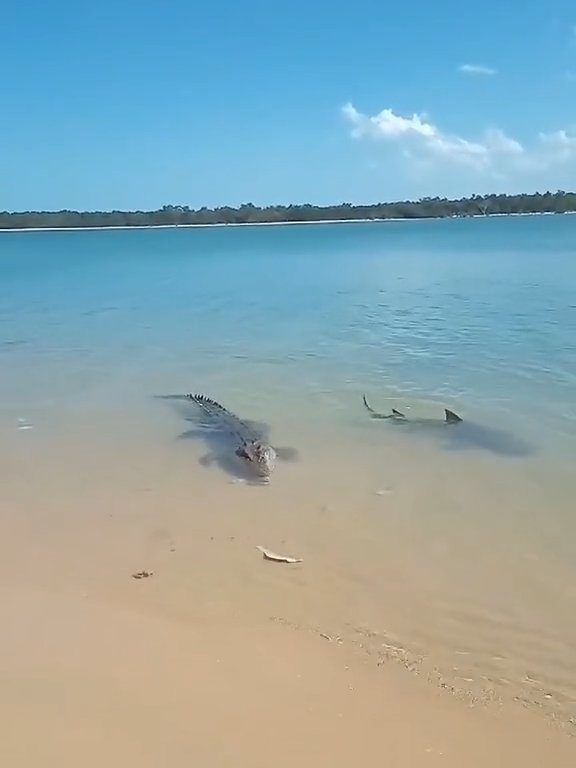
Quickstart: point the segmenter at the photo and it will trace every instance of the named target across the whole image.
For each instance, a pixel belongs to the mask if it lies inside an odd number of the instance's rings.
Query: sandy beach
[[[337,484],[330,509],[305,507],[314,486],[301,475],[297,491],[287,492],[290,470],[282,491],[237,486],[191,462],[188,450],[176,457],[171,447],[162,452],[146,444],[144,429],[139,450],[120,439],[114,448],[87,425],[68,427],[67,448],[56,450],[36,431],[22,432],[1,457],[7,469],[0,523],[0,597],[3,631],[0,635],[0,763],[16,768],[121,765],[125,768],[250,765],[349,766],[363,760],[402,768],[479,766],[568,767],[576,762],[576,742],[565,723],[556,722],[536,705],[450,682],[385,626],[410,606],[424,632],[433,627],[434,610],[406,579],[406,551],[396,560],[368,540],[370,513],[357,518],[355,536],[342,509],[358,501]],[[257,544],[305,558],[302,564],[289,565],[264,561]],[[372,504],[407,512],[409,505],[397,498],[373,497]],[[331,468],[315,466],[315,482]],[[306,510],[305,519],[295,520],[292,509]],[[107,453],[106,476],[96,475]],[[132,577],[143,569],[152,574],[147,578]],[[84,457],[77,458],[77,446],[84,446]]]
[[[172,620],[142,609],[137,600],[121,609],[86,594],[2,587],[3,630],[0,651],[2,737],[0,747],[1,763],[15,768],[120,765],[129,768],[200,765],[210,768],[234,765],[267,766],[349,766],[363,760],[401,768],[481,766],[534,768],[573,765],[576,758],[576,742],[529,712],[505,707],[470,706],[408,673],[393,662],[381,664],[357,647],[336,643],[319,634],[268,620],[217,619],[212,615],[197,616],[194,621]],[[131,584],[135,594],[149,588],[159,597],[158,582]]]

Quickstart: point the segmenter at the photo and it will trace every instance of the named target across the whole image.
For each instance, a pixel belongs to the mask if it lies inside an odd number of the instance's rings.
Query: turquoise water
[[[283,593],[288,618],[317,623],[340,635],[355,621],[375,633],[392,631],[417,658],[425,657],[456,688],[477,682],[576,723],[576,523],[573,512],[576,435],[576,216],[546,216],[332,225],[100,231],[0,233],[0,449],[5,515],[14,515],[28,549],[33,538],[40,561],[80,514],[103,545],[94,562],[106,562],[108,510],[142,510],[133,527],[179,530],[181,547],[217,519],[225,532],[242,520],[243,553],[262,543],[278,548],[286,538],[307,564],[292,592]],[[269,487],[253,490],[233,483],[224,465],[204,466],[205,447],[185,437],[191,423],[154,395],[205,392],[244,417],[267,422],[275,443],[296,448],[300,460],[278,467]],[[412,416],[437,417],[449,406],[466,420],[454,431],[404,428],[370,420],[361,403],[364,392],[379,411],[396,407]],[[75,582],[67,552],[82,551],[81,539],[59,553],[67,584]],[[242,599],[253,592],[255,575],[250,571]],[[50,561],[41,573],[46,583],[54,566]],[[182,576],[196,567],[186,560]],[[4,541],[16,535],[7,526]]]
[[[262,376],[262,399],[276,401],[299,386],[301,393],[332,392],[342,410],[348,401],[352,412],[360,392],[367,391],[380,408],[417,402],[438,402],[523,433],[543,450],[576,448],[576,218],[566,216],[307,226],[84,232],[7,233],[0,238],[0,360],[3,368],[0,395],[3,406],[26,407],[55,399],[62,403],[113,388],[138,386],[142,393],[154,391],[156,384],[184,390],[217,386],[214,395],[224,398]]]

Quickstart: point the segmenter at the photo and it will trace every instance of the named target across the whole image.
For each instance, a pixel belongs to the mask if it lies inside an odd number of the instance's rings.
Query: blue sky
[[[168,203],[202,206],[299,202],[325,203],[360,202],[503,191],[513,192],[576,187],[576,4],[563,0],[547,5],[540,0],[484,0],[481,4],[451,0],[402,2],[297,0],[284,4],[223,0],[219,2],[104,0],[90,5],[66,0],[45,1],[3,3],[0,28],[0,64],[3,84],[0,105],[0,210],[154,208]]]

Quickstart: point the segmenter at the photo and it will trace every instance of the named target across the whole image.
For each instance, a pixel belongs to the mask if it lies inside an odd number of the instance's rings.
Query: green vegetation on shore
[[[236,208],[228,207],[192,209],[186,206],[167,205],[156,211],[138,211],[80,212],[70,210],[39,212],[0,212],[0,229],[106,227],[131,226],[159,226],[297,222],[314,222],[334,220],[363,220],[459,217],[500,214],[563,213],[576,211],[576,193],[560,191],[554,193],[511,195],[490,195],[450,200],[443,198],[424,198],[420,200],[369,205],[353,205],[348,203],[331,206],[298,205],[258,207],[250,203]]]

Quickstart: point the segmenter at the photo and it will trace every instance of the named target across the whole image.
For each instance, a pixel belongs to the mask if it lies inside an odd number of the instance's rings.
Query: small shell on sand
[[[304,561],[301,559],[277,554],[263,547],[258,545],[256,548],[263,554],[264,559],[271,560],[276,562],[291,563],[300,563]]]
[[[143,570],[143,571],[138,572],[131,575],[135,579],[139,579],[148,578],[152,576],[153,572]]]

